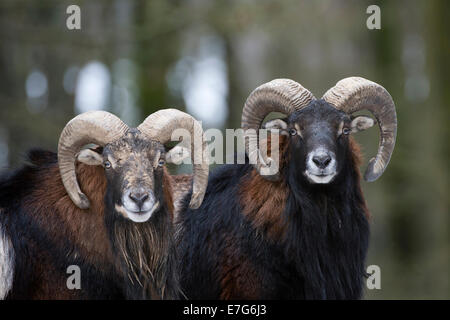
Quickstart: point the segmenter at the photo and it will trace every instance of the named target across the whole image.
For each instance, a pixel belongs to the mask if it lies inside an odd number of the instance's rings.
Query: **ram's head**
[[[87,209],[90,204],[89,199],[81,190],[76,177],[75,160],[90,165],[100,165],[104,167],[107,183],[107,192],[105,199],[107,206],[114,209],[115,213],[136,222],[146,222],[160,206],[163,199],[163,168],[166,162],[170,162],[175,156],[170,151],[166,153],[164,145],[171,141],[173,131],[177,129],[187,130],[191,136],[199,137],[201,143],[194,143],[196,139],[191,139],[191,155],[193,163],[193,187],[190,208],[198,208],[202,202],[207,185],[208,169],[208,164],[205,157],[206,153],[206,145],[200,123],[186,113],[173,109],[165,109],[151,115],[140,125],[136,128],[130,128],[117,117],[107,112],[101,111],[87,112],[76,117],[69,122],[61,133],[58,150],[58,162],[63,183],[70,197],[76,206],[82,209]],[[93,149],[81,149],[88,144],[94,144],[100,147]]]
[[[257,145],[259,129],[267,115],[272,112],[282,112],[288,117],[284,120],[278,119],[267,122],[264,127],[268,129],[278,131],[288,139],[290,153],[280,157],[289,157],[289,161],[295,165],[299,173],[311,183],[316,184],[326,184],[332,182],[339,173],[345,164],[349,150],[349,135],[371,127],[375,122],[372,118],[365,116],[352,116],[355,112],[366,109],[374,115],[380,129],[380,142],[377,155],[370,160],[364,176],[367,181],[373,181],[380,177],[388,164],[395,145],[397,122],[394,102],[388,92],[381,86],[371,81],[357,77],[350,77],[340,81],[332,88],[326,92],[322,99],[317,99],[306,89],[296,82],[288,79],[277,79],[262,85],[253,91],[248,98],[244,107],[242,118],[242,128],[247,131],[246,149],[251,162],[260,173],[270,180],[279,180],[280,174],[264,175],[263,171],[273,159],[258,150],[250,150],[251,145]]]

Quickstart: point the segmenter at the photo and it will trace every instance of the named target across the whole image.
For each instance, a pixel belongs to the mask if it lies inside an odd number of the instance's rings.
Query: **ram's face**
[[[325,104],[312,105],[292,115],[289,122],[288,131],[291,138],[293,149],[292,160],[301,167],[303,173],[311,183],[325,184],[331,182],[337,174],[342,166],[343,154],[347,148],[347,139],[348,135],[351,131],[351,120],[349,116],[324,103]]]
[[[336,109],[322,100],[316,100],[307,107],[294,113],[287,119],[287,123],[283,123],[278,120],[278,125],[270,124],[265,126],[269,128],[284,126],[281,131],[289,136],[291,149],[290,161],[293,161],[299,173],[306,177],[309,182],[315,184],[327,184],[333,181],[343,167],[348,149],[348,138],[351,133],[363,130],[372,126],[374,122],[371,118],[363,116],[352,118],[345,113]]]
[[[100,154],[90,149],[83,150],[77,158],[82,162],[92,164],[103,165],[108,185],[106,197],[107,205],[111,205],[117,214],[122,216],[135,222],[144,222],[150,219],[152,215],[162,204],[162,183],[163,169],[165,162],[165,154],[163,145],[157,142],[146,139],[141,139],[137,133],[129,133],[121,139],[105,146]]]

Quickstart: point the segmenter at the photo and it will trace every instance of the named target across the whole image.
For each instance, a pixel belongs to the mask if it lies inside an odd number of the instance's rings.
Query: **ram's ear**
[[[267,122],[263,125],[263,128],[271,131],[272,130],[279,130],[280,134],[283,135],[288,135],[287,128],[287,123],[284,121],[280,119],[275,119]]]
[[[177,145],[166,153],[165,158],[166,163],[172,163],[177,165],[181,164],[184,159],[189,158],[190,158],[190,149],[180,145]]]
[[[365,116],[358,116],[354,118],[351,123],[351,127],[352,133],[357,133],[355,132],[363,131],[373,126],[375,122],[374,121],[372,118]]]
[[[103,165],[103,159],[102,155],[97,152],[96,150],[90,149],[85,149],[81,151],[80,151],[77,156],[77,160],[82,163],[93,166],[98,165]]]

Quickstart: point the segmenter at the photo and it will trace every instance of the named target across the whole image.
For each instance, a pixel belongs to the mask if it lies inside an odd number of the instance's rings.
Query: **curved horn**
[[[264,161],[258,148],[255,150],[249,150],[249,145],[254,146],[258,146],[259,130],[264,119],[270,112],[280,112],[288,115],[307,106],[315,98],[311,92],[295,81],[288,79],[275,79],[256,88],[249,96],[246,101],[242,114],[241,128],[245,131],[248,138],[245,142],[246,151],[251,163],[253,163],[257,171],[261,174],[261,169],[267,165]],[[278,179],[278,175],[272,176],[262,176],[272,181]]]
[[[76,206],[82,209],[88,209],[90,204],[88,199],[85,194],[81,191],[76,177],[75,168],[75,160],[77,152],[86,144],[93,143],[103,146],[119,138],[125,134],[129,127],[113,114],[103,111],[91,111],[79,115],[68,122],[60,135],[58,147],[58,163],[62,181],[68,194]]]
[[[204,139],[203,130],[200,123],[191,116],[181,111],[174,109],[165,109],[156,112],[148,116],[143,123],[138,126],[139,130],[152,140],[156,140],[163,144],[171,141],[172,134],[175,129],[184,129],[188,130],[191,136],[191,157],[193,164],[193,189],[189,207],[196,210],[201,204],[205,194],[208,181],[209,165],[207,161],[207,157],[208,153],[206,140]],[[197,138],[201,138],[201,144],[193,143]]]
[[[379,125],[380,131],[380,139],[378,151],[376,156],[370,160],[364,175],[365,181],[373,181],[381,176],[388,164],[394,148],[396,138],[397,124],[397,120],[395,106],[392,98],[386,89],[376,83],[360,77],[351,77],[341,80],[324,94],[323,99],[337,108],[349,114],[365,109],[369,110],[375,117]]]

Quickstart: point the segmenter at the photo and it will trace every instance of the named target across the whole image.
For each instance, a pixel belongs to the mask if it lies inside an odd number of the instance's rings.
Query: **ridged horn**
[[[324,94],[323,99],[338,109],[350,114],[364,109],[370,111],[375,117],[378,123],[380,130],[380,140],[377,155],[370,160],[364,175],[365,181],[373,181],[377,179],[382,175],[388,164],[392,154],[395,145],[397,126],[397,119],[395,107],[392,97],[385,88],[376,83],[360,77],[351,77],[341,80]]]
[[[246,133],[246,138],[245,142],[246,152],[250,160],[254,165],[256,170],[261,174],[261,169],[267,166],[263,159],[258,147],[254,150],[249,150],[249,145],[258,146],[259,134],[259,130],[265,117],[272,112],[279,112],[288,115],[305,107],[315,98],[311,92],[295,81],[288,79],[275,79],[258,87],[249,95],[243,108],[241,126]],[[269,180],[275,180],[279,179],[279,175],[261,175]]]
[[[58,150],[58,163],[62,181],[69,196],[77,207],[84,209],[89,208],[90,203],[86,195],[80,190],[75,171],[75,163],[76,155],[84,145],[92,143],[103,146],[122,137],[128,131],[128,126],[117,117],[109,112],[103,111],[91,111],[79,115],[75,117],[67,123],[62,132],[59,139]]]
[[[163,144],[171,141],[172,134],[175,129],[183,129],[188,130],[191,136],[191,157],[193,164],[193,189],[189,207],[196,210],[201,204],[205,194],[208,181],[209,165],[207,159],[208,154],[207,149],[207,144],[204,138],[203,130],[200,123],[191,116],[181,111],[174,109],[165,109],[156,112],[148,116],[143,123],[138,126],[138,129],[150,139],[158,141]],[[200,144],[194,142],[197,137],[202,139]]]

